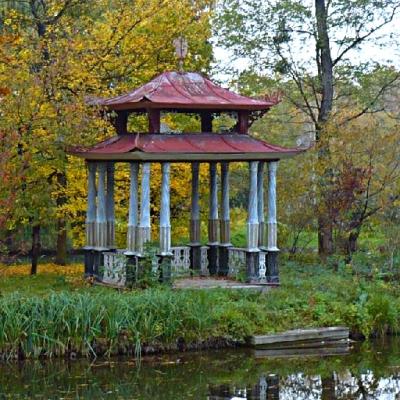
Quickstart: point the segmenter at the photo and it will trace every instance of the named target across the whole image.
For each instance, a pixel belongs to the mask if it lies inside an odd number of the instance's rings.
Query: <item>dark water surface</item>
[[[322,356],[297,356],[293,358],[264,356],[251,350],[236,350],[195,353],[187,353],[181,356],[152,358],[142,362],[140,366],[130,359],[106,361],[52,361],[0,364],[0,399],[132,399],[155,400],[199,399],[206,400],[229,399],[234,400],[245,399],[270,400],[274,399],[289,400],[369,399],[400,400],[400,338],[356,346],[348,355]]]

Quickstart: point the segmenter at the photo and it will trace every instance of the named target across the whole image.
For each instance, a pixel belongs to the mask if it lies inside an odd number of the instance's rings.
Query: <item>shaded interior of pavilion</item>
[[[236,276],[239,270],[245,274],[247,283],[263,285],[279,285],[276,195],[276,176],[279,159],[295,156],[300,151],[269,144],[249,135],[248,130],[252,122],[267,111],[276,101],[247,98],[221,88],[199,74],[187,73],[166,73],[147,84],[125,95],[103,100],[96,99],[95,105],[113,112],[113,121],[117,135],[89,148],[74,149],[73,154],[86,159],[88,174],[88,202],[86,223],[85,270],[86,275],[94,275],[98,280],[119,286],[127,285],[127,270],[132,269],[137,272],[145,255],[146,244],[152,242],[151,212],[151,164],[156,163],[161,165],[160,198],[158,221],[157,267],[162,280],[169,281],[172,275],[184,273],[207,276]],[[191,188],[189,232],[189,244],[184,246],[171,246],[171,226],[170,169],[173,162],[191,164]],[[231,164],[235,162],[245,162],[249,169],[249,181],[242,184],[248,186],[246,246],[242,249],[231,245],[230,178]],[[115,243],[115,165],[120,162],[128,163],[130,172],[129,195],[129,212],[126,219],[127,227],[126,248],[117,249]],[[198,114],[201,124],[201,133],[173,133],[160,123],[165,113]],[[207,238],[201,237],[201,218],[199,187],[204,184],[208,185]],[[148,133],[128,133],[128,114],[144,114],[148,120]],[[228,131],[213,132],[213,118],[224,113],[228,113],[235,122]],[[199,168],[202,163],[208,164],[208,182],[200,182]]]

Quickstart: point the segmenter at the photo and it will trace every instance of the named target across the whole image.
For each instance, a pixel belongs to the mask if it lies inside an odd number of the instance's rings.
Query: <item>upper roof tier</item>
[[[137,110],[150,108],[161,109],[186,109],[195,110],[200,109],[217,110],[247,110],[251,111],[266,110],[280,101],[275,97],[263,100],[256,99],[240,95],[227,89],[220,87],[207,78],[198,73],[192,72],[171,72],[163,73],[144,85],[126,94],[106,99],[98,99],[91,100],[92,104],[104,106],[112,110]]]

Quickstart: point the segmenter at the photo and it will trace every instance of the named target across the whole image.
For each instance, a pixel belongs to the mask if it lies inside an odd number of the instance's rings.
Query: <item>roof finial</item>
[[[186,57],[188,50],[188,43],[186,39],[182,36],[177,37],[179,38],[174,39],[173,44],[175,48],[176,54],[179,60],[179,71],[183,73],[183,62],[185,57]]]

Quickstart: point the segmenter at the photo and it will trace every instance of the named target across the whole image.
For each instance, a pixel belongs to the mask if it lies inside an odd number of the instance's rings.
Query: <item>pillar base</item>
[[[219,242],[219,228],[220,220],[218,219],[209,219],[208,222],[208,239],[210,243],[215,243]]]
[[[84,276],[85,278],[90,277],[94,275],[94,253],[92,248],[84,248]]]
[[[143,254],[145,244],[151,240],[151,228],[149,227],[140,226],[138,227],[137,228],[136,234],[137,246],[137,251],[141,254]]]
[[[102,273],[100,273],[100,267],[104,266],[104,257],[103,252],[109,250],[107,249],[94,249],[92,250],[93,254],[93,276],[95,276],[95,278],[100,279],[102,278]]]
[[[217,243],[210,243],[207,245],[208,249],[207,253],[208,257],[208,269],[211,276],[217,274],[218,270],[219,248],[219,244]]]
[[[159,281],[162,283],[170,285],[172,282],[171,265],[172,259],[172,255],[170,254],[168,255],[158,255],[159,275]]]
[[[246,254],[246,280],[248,283],[252,283],[259,282],[259,251],[247,251]]]
[[[116,249],[115,240],[115,222],[113,221],[107,221],[107,247],[114,250]]]
[[[201,271],[201,244],[199,243],[192,243],[194,244],[189,244],[190,248],[190,262],[191,276],[195,273],[200,273]]]
[[[138,265],[138,259],[136,255],[134,254],[125,254],[126,258],[126,286],[128,287],[132,287],[135,283],[137,281]]]
[[[219,258],[218,275],[221,276],[227,276],[229,272],[229,248],[233,246],[230,244],[221,244],[219,247]]]
[[[266,237],[267,239],[266,230],[266,225],[264,221],[260,221],[262,222],[259,222],[259,230],[258,239],[259,247],[260,249],[265,247],[266,245]]]
[[[190,239],[191,243],[197,244],[200,240],[201,234],[201,221],[197,219],[191,219],[190,222]]]
[[[160,233],[159,237],[160,249],[160,255],[168,255],[170,254],[171,244],[171,227],[169,226],[160,226]]]
[[[267,258],[266,267],[266,278],[268,283],[275,284],[279,285],[280,281],[279,278],[279,274],[278,259],[279,251],[273,251],[269,250],[267,253],[266,260]]]

